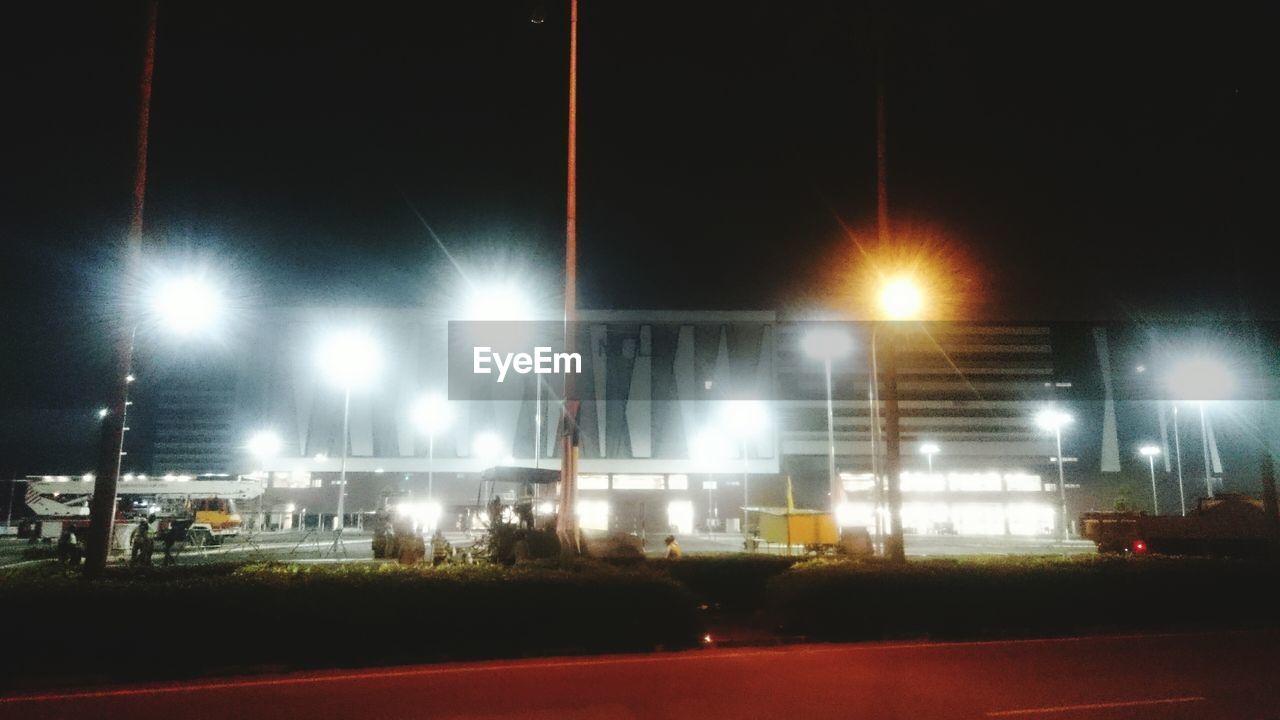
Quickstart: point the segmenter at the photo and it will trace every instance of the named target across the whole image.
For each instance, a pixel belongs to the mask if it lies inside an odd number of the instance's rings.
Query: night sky
[[[836,2],[625,3],[584,0],[580,28],[580,307],[800,310],[828,295],[834,268],[858,262],[853,236],[871,242],[875,209],[874,108],[877,48],[882,46],[888,114],[889,191],[896,232],[903,238],[925,237],[963,264],[973,317],[1000,319],[1274,318],[1280,304],[1271,288],[1276,107],[1271,16],[1260,5],[1062,4],[1003,2],[869,4]],[[413,210],[418,210],[473,275],[528,273],[554,292],[562,269],[567,52],[567,2],[259,3],[217,1],[160,3],[146,242],[156,263],[202,261],[228,276],[244,305],[301,304],[405,305],[439,302],[457,280]],[[95,405],[104,391],[112,270],[128,217],[145,6],[143,2],[6,4],[0,48],[6,105],[0,290],[4,301],[0,396],[11,409]]]

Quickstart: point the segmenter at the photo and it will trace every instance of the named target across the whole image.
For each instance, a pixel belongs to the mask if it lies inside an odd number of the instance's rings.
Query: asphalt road
[[[457,664],[243,678],[190,684],[100,689],[76,693],[0,698],[0,718],[252,719],[257,718],[484,718],[585,719],[832,718],[995,718],[1069,720],[1088,718],[1263,720],[1280,718],[1280,691],[1273,682],[1280,648],[1280,633],[1243,632],[945,644],[804,645],[762,649],[710,649],[680,653]]]

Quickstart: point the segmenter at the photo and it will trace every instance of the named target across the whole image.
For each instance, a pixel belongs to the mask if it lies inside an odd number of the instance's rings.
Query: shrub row
[[[1075,560],[919,561],[899,566],[876,562],[807,562],[770,580],[768,599],[770,613],[781,630],[813,639],[838,641],[916,637],[956,639],[1071,635],[1094,632],[1216,627],[1275,623],[1274,611],[1262,601],[1280,579],[1280,567],[1273,563],[1162,558],[1128,559],[1093,557]]]
[[[416,569],[386,565],[326,566],[258,565],[248,567],[156,570],[124,577],[118,572],[101,581],[89,582],[68,571],[46,570],[40,577],[0,578],[0,605],[29,620],[11,625],[3,682],[20,684],[36,676],[99,676],[101,680],[174,678],[216,672],[241,672],[264,666],[283,668],[351,666],[569,653],[625,652],[694,645],[700,630],[694,600],[677,583],[658,575],[583,564],[567,570],[458,566]]]

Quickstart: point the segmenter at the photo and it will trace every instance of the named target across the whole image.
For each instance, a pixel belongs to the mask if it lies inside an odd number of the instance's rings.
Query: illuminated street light
[[[435,434],[448,426],[452,419],[452,413],[447,401],[443,396],[432,394],[420,400],[414,410],[414,420],[420,431],[428,434],[428,502],[433,502],[434,444]]]
[[[368,385],[381,369],[382,358],[380,349],[370,336],[359,330],[348,329],[335,334],[326,339],[321,351],[320,362],[323,372],[332,383],[342,388],[344,393],[342,443],[338,501],[334,522],[335,537],[334,550],[340,549],[340,535],[344,525],[345,496],[346,492],[346,467],[349,448],[349,417],[351,392],[353,388],[362,388]]]
[[[808,331],[802,341],[805,353],[811,357],[822,361],[824,365],[826,397],[826,416],[827,422],[829,499],[830,507],[834,510],[841,504],[843,497],[843,487],[836,472],[832,378],[832,362],[848,355],[852,348],[852,341],[848,334],[835,328],[819,326]]]
[[[919,452],[927,457],[929,473],[933,474],[933,457],[940,452],[940,448],[936,443],[928,442],[922,444],[919,449]]]
[[[260,530],[266,526],[263,506],[267,488],[269,484],[270,472],[266,465],[269,460],[277,456],[283,447],[283,443],[277,433],[271,430],[262,430],[255,433],[248,441],[246,448],[262,467],[260,469],[263,474],[263,482],[262,491],[258,497],[258,516],[257,521]]]
[[[151,299],[151,311],[168,330],[180,336],[186,336],[209,328],[217,322],[223,311],[223,298],[221,292],[202,275],[192,274],[163,281],[155,290]]]
[[[1153,514],[1158,515],[1159,513],[1158,497],[1155,479],[1154,466],[1154,462],[1156,457],[1161,454],[1161,450],[1158,446],[1152,445],[1144,445],[1139,450],[1140,454],[1146,457],[1149,462],[1150,477],[1153,500]]]
[[[878,298],[881,311],[888,320],[904,320],[917,319],[922,311],[924,303],[924,295],[919,285],[909,277],[897,277],[889,280],[881,287]]]
[[[1041,429],[1055,433],[1059,479],[1058,486],[1060,498],[1060,520],[1059,537],[1062,542],[1067,542],[1067,509],[1065,491],[1065,477],[1061,438],[1062,428],[1072,423],[1073,419],[1071,415],[1054,408],[1046,408],[1038,413],[1036,417],[1036,423]]]
[[[97,417],[100,419],[104,419],[109,413],[109,408],[100,408],[97,412]]]

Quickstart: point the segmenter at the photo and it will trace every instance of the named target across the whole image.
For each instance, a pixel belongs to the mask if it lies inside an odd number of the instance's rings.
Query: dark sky
[[[1260,4],[1214,5],[995,2],[874,4],[838,2],[627,3],[584,0],[581,24],[580,136],[581,306],[601,308],[796,308],[824,295],[831,272],[859,257],[839,221],[864,232],[874,220],[874,97],[877,44],[885,46],[891,208],[903,236],[924,231],[966,260],[975,317],[1038,319],[1274,316],[1271,206],[1277,121],[1271,15]],[[147,220],[150,256],[212,264],[231,279],[245,303],[415,304],[446,296],[451,271],[410,208],[416,207],[473,274],[530,269],[550,288],[559,284],[563,242],[567,2],[265,3],[210,1],[161,2]],[[93,397],[103,374],[112,264],[127,221],[144,3],[27,3],[5,5],[0,56],[7,110],[0,213],[4,402],[11,406],[58,407]],[[528,21],[540,7],[546,23]]]

